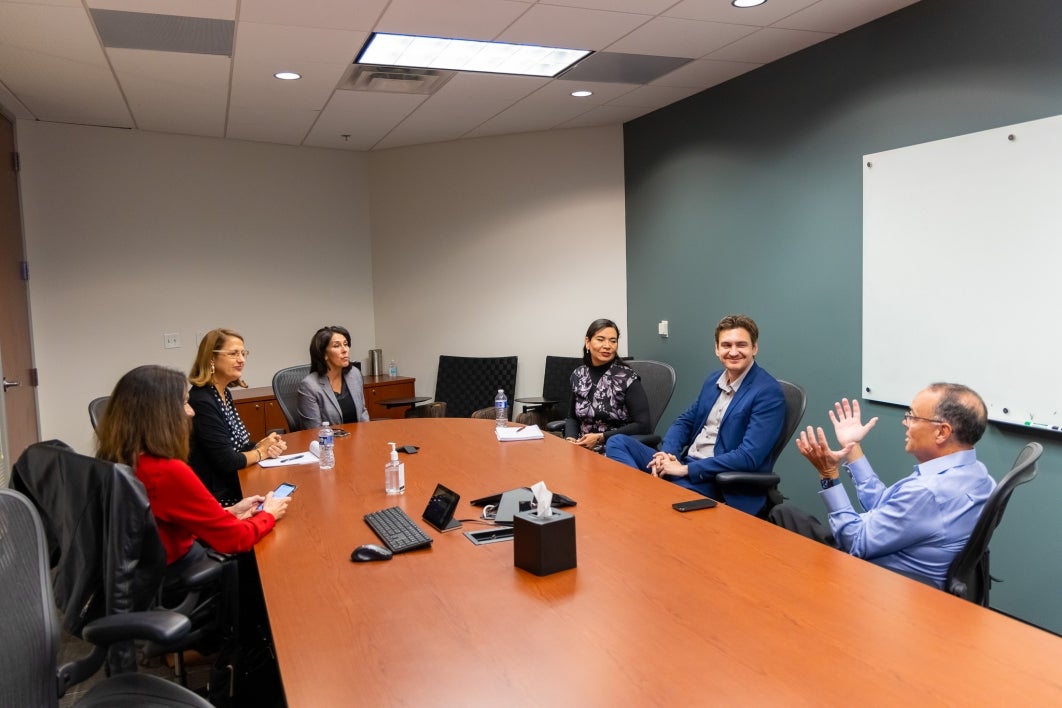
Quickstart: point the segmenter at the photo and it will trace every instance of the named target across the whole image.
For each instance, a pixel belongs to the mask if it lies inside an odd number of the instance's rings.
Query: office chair
[[[299,365],[285,368],[278,371],[274,374],[272,381],[272,388],[279,406],[287,422],[289,432],[294,432],[302,429],[299,419],[298,410],[297,389],[299,384],[311,371],[310,365]]]
[[[110,396],[101,396],[90,401],[88,405],[88,409],[90,420],[93,430],[97,430],[100,419],[101,420]]]
[[[446,403],[446,417],[474,417],[494,417],[493,402],[498,390],[503,388],[509,401],[509,417],[511,421],[517,369],[517,356],[495,357],[467,357],[440,355],[434,397],[435,401]]]
[[[994,531],[999,524],[1012,494],[1017,487],[1034,479],[1037,474],[1037,462],[1043,451],[1041,443],[1031,442],[1024,446],[1018,455],[1011,469],[994,490],[986,502],[968,541],[950,565],[943,587],[951,594],[989,608],[989,592],[992,581],[1001,582],[991,576],[989,566],[989,545]]]
[[[571,357],[546,355],[541,398],[557,402],[524,405],[521,413],[515,417],[516,422],[523,424],[536,424],[544,427],[552,421],[564,418],[569,410],[571,394],[571,374],[582,362],[581,357]]]
[[[40,517],[32,503],[23,495],[13,489],[0,489],[0,612],[4,618],[0,634],[0,704],[15,706],[58,706],[58,700],[74,685],[96,674],[103,664],[109,644],[144,639],[173,643],[189,630],[190,620],[178,614],[162,611],[132,612],[104,617],[83,626],[81,636],[95,646],[89,655],[58,666],[60,631],[56,615],[48,559],[48,544]],[[92,706],[184,706],[210,708],[207,701],[181,686],[154,676],[122,672],[98,683],[76,704],[84,708]]]
[[[770,509],[784,500],[778,488],[780,477],[772,473],[767,474],[755,472],[724,472],[716,475],[715,482],[721,493],[733,496],[756,496],[765,495],[763,505],[755,515],[765,520]],[[783,450],[789,443],[802,419],[806,406],[806,394],[803,388],[798,385],[779,379],[785,399],[785,416],[781,432],[769,456],[771,469]]]
[[[651,447],[659,446],[662,437],[656,434],[657,425],[672,397],[676,382],[676,376],[674,368],[669,364],[652,360],[641,360],[633,359],[625,362],[638,373],[648,400],[650,411],[650,433],[646,435],[635,435],[634,438]]]
[[[180,651],[193,647],[208,653],[232,634],[216,586],[223,579],[224,563],[211,557],[192,565],[168,589],[167,607],[162,607],[160,589],[166,568],[165,557],[145,489],[127,466],[78,454],[60,441],[48,441],[29,445],[12,468],[12,486],[34,504],[46,534],[50,566],[54,569],[54,594],[65,631],[81,637],[85,623],[99,618],[152,609],[172,610],[189,618],[192,624],[175,642],[149,640],[146,651],[148,656],[178,652],[177,676],[185,681]],[[136,672],[136,657],[132,643],[124,642],[111,645],[106,658],[109,673]]]

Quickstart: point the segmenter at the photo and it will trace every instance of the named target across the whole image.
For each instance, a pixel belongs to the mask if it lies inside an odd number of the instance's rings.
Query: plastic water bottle
[[[496,424],[497,427],[506,427],[508,423],[507,406],[507,398],[503,389],[499,389],[494,401]]]
[[[334,448],[334,433],[330,426],[330,422],[322,422],[322,427],[319,432],[318,442],[320,447],[319,464],[321,470],[326,470],[333,469],[335,465]]]
[[[389,363],[389,371],[388,369],[389,376],[394,377],[398,375],[397,365],[394,359],[391,359]]]

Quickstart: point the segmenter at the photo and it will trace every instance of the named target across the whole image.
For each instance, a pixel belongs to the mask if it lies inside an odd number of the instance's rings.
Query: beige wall
[[[107,394],[120,375],[138,364],[157,363],[188,371],[195,353],[197,334],[222,325],[241,331],[252,354],[244,374],[251,386],[268,386],[275,369],[306,361],[309,338],[321,322],[344,322],[352,331],[356,350],[366,349],[372,341],[373,321],[371,262],[365,157],[360,154],[128,131],[19,121],[17,138],[22,159],[21,186],[30,280],[31,314],[43,439],[60,438],[84,452],[93,450],[86,405],[95,396]],[[163,349],[163,333],[180,333],[181,349]]]
[[[16,133],[23,166],[20,178],[30,280],[31,309],[42,439],[60,438],[86,453],[93,449],[86,407],[91,398],[108,393],[121,373],[144,362],[189,369],[199,333],[221,325],[241,330],[252,353],[244,376],[251,386],[268,386],[275,369],[306,361],[309,336],[323,323],[340,323],[351,329],[353,356],[363,358],[373,346],[396,358],[401,373],[418,377],[418,393],[432,394],[438,354],[519,354],[521,364],[517,395],[539,395],[545,354],[577,354],[588,321],[608,315],[626,327],[622,130],[614,127],[490,138],[366,154],[20,121]],[[163,349],[163,333],[180,333],[181,349]]]
[[[540,396],[545,355],[579,355],[587,324],[604,315],[626,328],[626,272],[622,129],[617,126],[488,138],[371,153],[369,157],[377,346],[383,349],[385,360],[394,356],[401,372],[417,376],[418,394],[433,394],[438,354],[496,356],[519,355],[517,396]]]

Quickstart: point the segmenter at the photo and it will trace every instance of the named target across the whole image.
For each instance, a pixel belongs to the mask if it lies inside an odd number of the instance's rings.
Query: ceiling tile
[[[645,15],[542,5],[535,5],[497,37],[499,41],[550,46],[565,48],[600,50],[628,34],[652,18]]]
[[[485,40],[492,40],[520,16],[529,9],[531,3],[511,0],[432,0],[392,0],[376,27],[376,31],[442,37]]]
[[[708,88],[750,71],[763,65],[762,63],[723,61],[708,59],[702,59],[693,61],[654,81],[653,85]]]
[[[849,30],[914,3],[918,0],[820,0],[818,2],[777,22],[774,26],[781,28],[807,30],[836,33],[841,33]]]
[[[770,0],[764,4],[751,8],[735,8],[729,0],[684,0],[663,13],[665,16],[763,27],[768,26],[781,19],[814,4],[820,0]],[[866,0],[843,0],[855,3]]]
[[[312,27],[345,30],[371,31],[387,4],[389,0],[317,0],[313,2],[285,0],[240,0],[240,21],[291,26]]]
[[[304,144],[313,146],[360,150],[369,150],[388,134],[390,130],[412,112],[425,100],[427,96],[417,95],[354,91],[336,91],[321,114]],[[352,137],[348,140],[341,138],[344,133]]]
[[[723,60],[756,63],[768,63],[834,36],[827,33],[769,28],[764,28],[725,47],[711,54],[709,58]]]
[[[700,58],[749,34],[756,31],[755,27],[662,17],[658,17],[643,25],[624,38],[607,47],[607,51],[693,58]]]
[[[131,12],[229,20],[235,20],[237,0],[153,0],[149,3],[142,0],[86,0],[86,5],[90,8]],[[243,0],[245,5],[248,0]],[[74,4],[80,5],[80,1]]]

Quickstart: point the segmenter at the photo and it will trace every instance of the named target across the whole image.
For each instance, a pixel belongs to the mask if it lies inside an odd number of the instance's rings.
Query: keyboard
[[[395,554],[430,546],[433,541],[400,507],[390,507],[378,511],[369,513],[364,516],[365,521],[384,544]]]

